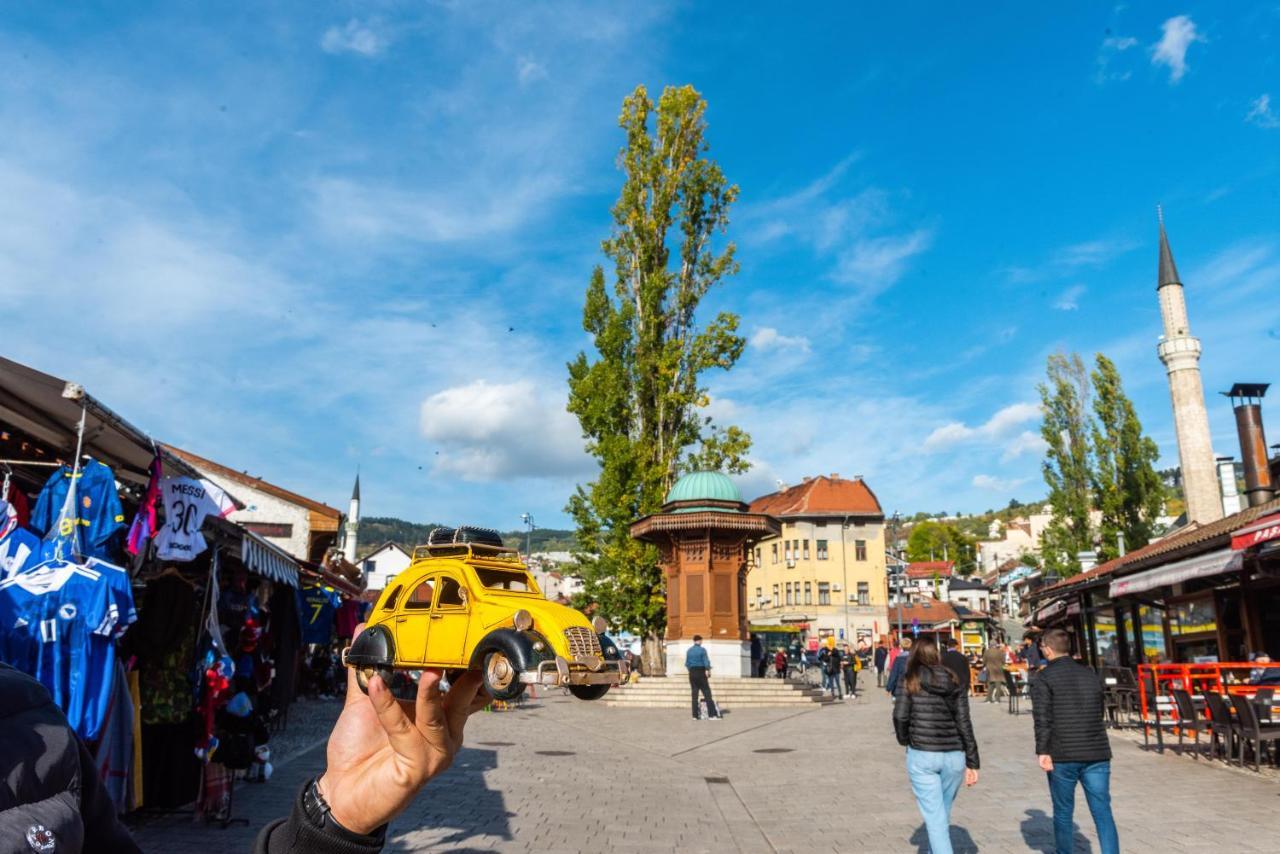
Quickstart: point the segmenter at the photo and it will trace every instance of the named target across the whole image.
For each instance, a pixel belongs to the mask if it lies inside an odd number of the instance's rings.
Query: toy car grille
[[[598,637],[591,628],[583,627],[571,627],[564,630],[570,656],[575,658],[581,656],[601,656],[601,649]]]

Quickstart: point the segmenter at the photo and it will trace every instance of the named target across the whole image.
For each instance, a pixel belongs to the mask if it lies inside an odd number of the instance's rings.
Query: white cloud
[[[810,341],[804,336],[788,336],[780,333],[773,327],[761,327],[750,337],[749,342],[751,346],[764,352],[793,350],[807,353],[810,349]]]
[[[449,388],[429,396],[421,405],[420,424],[423,436],[440,447],[434,457],[434,468],[437,473],[455,475],[467,481],[488,481],[519,477],[569,477],[591,471],[591,460],[584,451],[580,428],[575,416],[567,412],[559,385],[540,384],[530,380],[492,384],[480,379],[467,385]]]
[[[373,57],[382,53],[389,44],[389,39],[375,29],[371,22],[363,22],[353,18],[342,26],[332,26],[326,30],[321,39],[320,46],[325,52],[333,54],[352,53],[367,57]]]
[[[839,281],[859,285],[864,291],[874,293],[895,282],[903,275],[907,264],[912,258],[928,249],[932,242],[932,230],[920,229],[908,234],[858,239],[846,250],[840,254],[834,276]]]
[[[1178,83],[1187,71],[1186,54],[1192,42],[1205,41],[1204,36],[1197,31],[1194,21],[1187,15],[1179,15],[1168,19],[1162,24],[1163,36],[1151,47],[1153,65],[1166,65],[1170,71],[1170,83]]]
[[[1138,45],[1138,39],[1131,37],[1116,37],[1112,36],[1103,40],[1096,59],[1096,72],[1095,79],[1099,84],[1114,80],[1125,80],[1129,78],[1132,72],[1128,70],[1113,71],[1111,67],[1112,61],[1120,54]]]
[[[1001,457],[1002,462],[1006,462],[1028,454],[1040,455],[1046,450],[1047,444],[1039,434],[1028,431],[1023,431],[1007,443]]]
[[[1084,285],[1077,284],[1070,287],[1063,291],[1054,302],[1053,306],[1056,310],[1065,311],[1076,311],[1079,307],[1079,298],[1085,293],[1086,289]]]
[[[1273,128],[1280,127],[1280,118],[1272,108],[1269,93],[1264,93],[1251,102],[1249,111],[1245,117],[1245,121],[1264,128]]]
[[[971,427],[961,422],[951,422],[934,429],[926,439],[923,446],[926,450],[935,451],[966,442],[999,439],[1026,422],[1041,417],[1039,404],[1023,402],[1006,406],[995,413],[982,425]]]
[[[1101,238],[1063,246],[1051,252],[1044,261],[1034,266],[1013,265],[1005,267],[1002,272],[1010,282],[1020,284],[1073,275],[1079,270],[1103,268],[1115,259],[1136,248],[1140,245],[1137,241],[1125,238]]]
[[[517,59],[516,70],[519,83],[523,86],[539,80],[546,79],[547,72],[544,66],[528,56],[522,56]]]
[[[996,492],[1010,492],[1027,482],[1028,478],[1001,478],[986,474],[977,474],[972,479],[971,483],[975,487]]]

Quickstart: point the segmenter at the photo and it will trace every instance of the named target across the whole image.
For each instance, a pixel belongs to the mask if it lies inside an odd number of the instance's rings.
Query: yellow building
[[[758,498],[750,504],[750,512],[767,514],[781,520],[782,536],[761,541],[755,549],[747,580],[748,620],[753,626],[786,625],[801,628],[803,640],[812,646],[829,635],[856,644],[860,639],[872,644],[878,636],[888,631],[885,548],[885,515],[874,494],[861,478],[844,479],[836,475],[807,478],[796,486]]]

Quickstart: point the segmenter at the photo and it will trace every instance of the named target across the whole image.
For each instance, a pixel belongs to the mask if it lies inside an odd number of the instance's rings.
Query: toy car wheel
[[[595,700],[604,696],[609,691],[610,685],[570,685],[568,690],[577,698],[583,700]]]
[[[496,650],[487,654],[484,661],[483,676],[485,687],[494,700],[514,700],[524,692],[525,684],[519,680],[519,671],[504,652]]]
[[[386,685],[391,686],[393,683],[393,671],[389,668],[380,668],[369,666],[365,666],[355,668],[357,683],[362,692],[367,694],[369,681],[374,675],[380,675]]]

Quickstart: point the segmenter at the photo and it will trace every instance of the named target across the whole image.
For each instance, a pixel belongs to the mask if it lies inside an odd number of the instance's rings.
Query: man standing
[[[750,642],[751,676],[757,678],[763,677],[764,673],[764,652],[763,645],[759,637],[756,633],[750,633]]]
[[[873,662],[877,675],[877,687],[884,687],[884,682],[886,665],[886,661],[888,657],[888,650],[882,638],[877,644],[874,651]]]
[[[1118,833],[1111,809],[1109,788],[1111,752],[1103,721],[1103,699],[1101,686],[1095,672],[1069,657],[1070,641],[1066,632],[1054,628],[1044,634],[1040,644],[1048,664],[1030,681],[1033,710],[1036,750],[1040,767],[1047,773],[1052,802],[1055,839],[1057,854],[1071,854],[1073,847],[1073,816],[1076,783],[1083,786],[1099,840],[1101,854],[1119,854]]]
[[[947,637],[944,642],[944,651],[940,657],[942,665],[954,674],[964,694],[968,696],[971,686],[971,672],[968,660],[963,654],[958,651],[958,645],[955,637]]]
[[[689,676],[692,698],[692,713],[695,720],[701,720],[699,693],[705,698],[708,718],[712,720],[720,720],[721,718],[711,694],[708,678],[711,668],[709,657],[702,645],[702,637],[696,634],[693,638],[693,644],[686,653],[685,666]]]
[[[818,657],[822,669],[824,690],[830,690],[833,699],[843,700],[843,689],[841,685],[841,669],[842,655],[836,644],[834,637],[828,637]]]
[[[891,695],[895,695],[898,683],[904,674],[912,645],[912,638],[902,638],[897,656],[892,660],[888,678],[885,685],[887,692]]]
[[[985,649],[983,656],[983,663],[986,679],[986,699],[988,703],[996,702],[996,693],[1007,694],[1005,683],[1004,667],[1006,662],[1006,651],[1003,644],[993,643]]]

